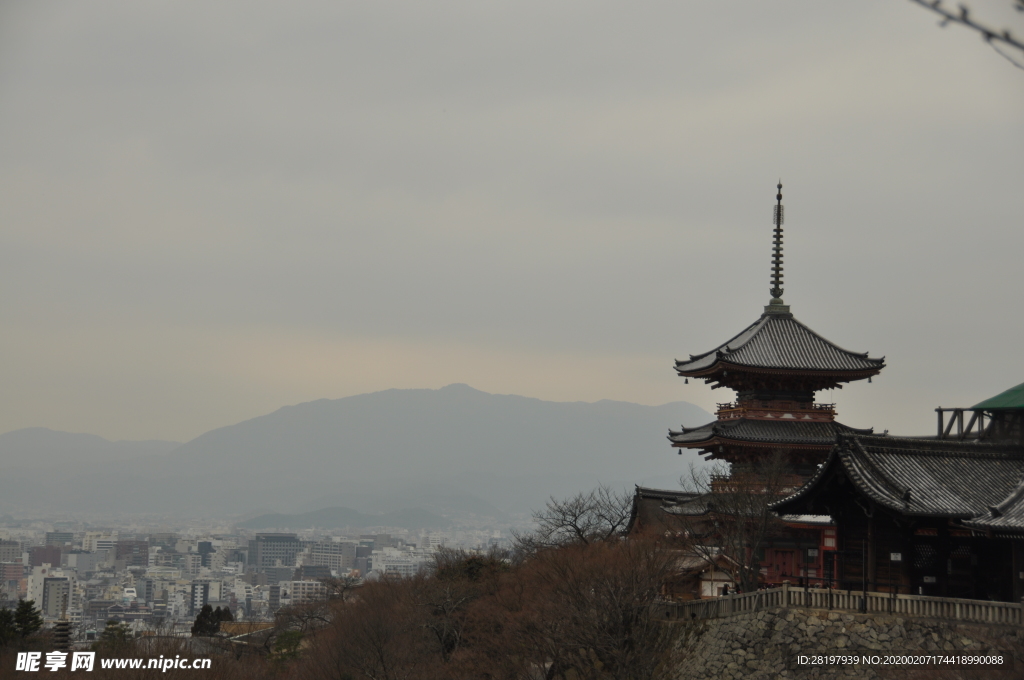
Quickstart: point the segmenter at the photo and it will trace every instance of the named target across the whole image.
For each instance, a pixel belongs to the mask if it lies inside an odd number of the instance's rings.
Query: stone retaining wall
[[[677,676],[680,680],[744,679],[749,680],[831,678],[871,679],[897,676],[877,667],[813,668],[796,666],[793,661],[798,654],[843,654],[960,653],[979,654],[1024,649],[1024,629],[1019,627],[963,623],[882,615],[792,608],[776,608],[724,618],[696,621],[688,624],[682,647],[683,657]],[[1020,677],[1024,677],[1024,667],[1017,668]]]

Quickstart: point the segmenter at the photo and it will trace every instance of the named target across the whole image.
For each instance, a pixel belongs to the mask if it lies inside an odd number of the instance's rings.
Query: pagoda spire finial
[[[768,313],[788,313],[788,306],[784,305],[782,297],[784,291],[782,287],[783,281],[783,244],[783,237],[784,209],[782,203],[782,184],[780,179],[778,184],[777,203],[774,209],[773,222],[775,226],[774,231],[771,288],[770,292],[772,296],[769,305],[764,309]]]

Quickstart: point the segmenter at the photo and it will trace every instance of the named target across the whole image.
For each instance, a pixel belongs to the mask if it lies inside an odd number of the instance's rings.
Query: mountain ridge
[[[32,467],[116,461],[127,461],[146,456],[168,453],[183,443],[160,440],[109,440],[95,434],[66,432],[43,427],[27,427],[0,434],[0,466]]]
[[[664,438],[670,426],[702,424],[714,418],[687,401],[653,406],[610,400],[594,402],[554,402],[516,395],[494,395],[457,383],[438,389],[390,390],[284,406],[268,414],[218,428],[156,454],[46,470],[16,469],[0,480],[0,511],[23,508],[140,511],[241,515],[258,506],[288,513],[314,510],[315,498],[330,498],[333,504],[384,512],[419,506],[441,515],[493,507],[499,513],[526,513],[542,505],[550,495],[567,495],[604,483],[627,487],[640,482],[673,486],[694,454],[675,455]]]

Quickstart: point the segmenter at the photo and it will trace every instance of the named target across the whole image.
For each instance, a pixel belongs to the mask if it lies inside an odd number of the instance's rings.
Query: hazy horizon
[[[262,417],[292,406],[299,406],[319,401],[335,401],[352,397],[364,396],[396,390],[420,390],[435,391],[450,387],[465,386],[492,396],[512,396],[564,404],[595,404],[606,401],[627,404],[658,407],[681,403],[691,404],[684,400],[673,400],[662,403],[650,404],[614,399],[599,399],[591,401],[583,400],[546,400],[526,395],[519,395],[503,393],[492,393],[481,390],[465,383],[451,383],[437,388],[387,388],[370,392],[331,398],[323,397],[293,404],[283,404],[264,413],[260,413],[236,422],[224,423],[201,433],[196,437],[200,437],[208,432]],[[180,444],[184,444],[191,440],[186,441],[162,439],[111,439],[92,432],[73,432],[65,430],[59,430],[50,427],[30,425],[0,432],[0,437],[25,430],[37,429],[48,430],[58,433],[78,434],[98,436],[111,443],[126,442],[142,442],[153,441]]]
[[[819,398],[837,403],[840,422],[900,434],[931,433],[935,406],[968,406],[1024,381],[1018,296],[1023,93],[1021,73],[968,30],[937,27],[934,15],[905,0],[829,3],[791,0],[775,3],[470,3],[151,3],[4,3],[0,8],[0,341],[0,432],[36,426],[121,440],[189,441],[205,432],[295,404],[382,391],[465,383],[483,391],[567,402],[611,400],[650,405],[687,401],[709,411],[733,395],[675,377],[673,359],[710,350],[754,321],[768,301],[772,204],[780,176],[786,205],[785,299],[798,319],[841,347],[886,357],[887,367],[877,378]],[[1010,2],[971,2],[973,16],[1021,34]]]
[[[673,451],[665,437],[671,427],[704,425],[713,416],[684,401],[653,407],[608,400],[596,402],[552,402],[512,395],[493,395],[459,383],[437,390],[389,390],[334,400],[319,400],[285,407],[263,416],[214,429],[186,443],[146,442],[108,442],[98,437],[36,429],[0,434],[0,513],[35,511],[207,513],[222,517],[256,510],[295,513],[342,505],[362,511],[394,511],[415,507],[441,513],[472,513],[494,517],[506,513],[525,513],[542,506],[550,496],[565,497],[604,483],[627,489],[634,484],[674,488],[690,463],[700,461],[696,451]]]

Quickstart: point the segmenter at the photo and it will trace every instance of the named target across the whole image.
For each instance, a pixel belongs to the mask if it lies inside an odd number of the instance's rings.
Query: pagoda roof
[[[1024,409],[1024,382],[982,402],[970,408],[972,410],[997,410],[1006,409],[1011,410],[1020,409]]]
[[[755,444],[796,446],[803,445],[827,447],[835,444],[837,436],[841,434],[872,434],[872,429],[856,429],[834,421],[804,421],[793,419],[764,420],[737,418],[739,419],[717,420],[696,428],[684,428],[679,431],[670,431],[668,439],[675,445],[688,447],[720,441]]]
[[[1019,531],[1024,530],[1024,491],[1020,488],[1024,475],[1024,448],[1016,446],[882,436],[841,436],[826,461],[801,489],[772,506],[778,512],[821,511],[823,505],[818,502],[830,494],[824,490],[828,481],[840,474],[847,478],[856,492],[901,515],[943,517],[981,522],[996,519],[991,511],[994,506],[1006,523],[1013,524]]]
[[[819,335],[788,313],[766,311],[759,319],[723,344],[704,354],[691,355],[689,360],[676,361],[675,367],[680,376],[701,377],[716,373],[721,368],[731,366],[756,370],[784,370],[832,373],[865,373],[873,375],[884,367],[884,358],[871,358],[865,353],[856,353],[843,349]]]

